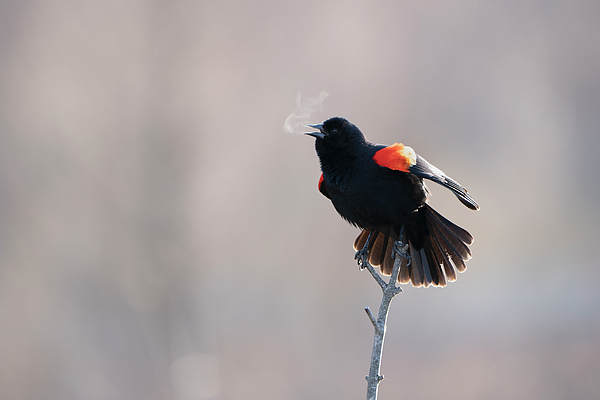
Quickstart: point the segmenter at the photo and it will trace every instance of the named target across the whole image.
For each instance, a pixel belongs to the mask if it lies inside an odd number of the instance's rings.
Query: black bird
[[[351,224],[362,229],[354,244],[358,261],[367,260],[372,266],[378,266],[383,274],[390,275],[392,271],[394,242],[402,235],[403,243],[410,245],[402,260],[398,280],[401,284],[411,282],[414,287],[446,286],[447,282],[456,280],[458,273],[466,270],[465,262],[471,258],[471,252],[468,246],[473,243],[473,238],[468,232],[449,221],[427,204],[428,190],[423,181],[424,177],[450,189],[464,205],[473,210],[478,210],[479,206],[462,186],[414,152],[412,148],[399,143],[388,146],[369,143],[359,128],[344,118],[334,117],[320,124],[306,126],[319,130],[306,134],[316,138],[315,148],[319,158],[322,172],[318,187],[320,192],[331,200],[338,213]]]

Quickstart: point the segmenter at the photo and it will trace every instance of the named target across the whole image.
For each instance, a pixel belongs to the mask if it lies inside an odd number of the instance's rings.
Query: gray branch
[[[380,373],[381,359],[386,328],[386,324],[389,307],[392,299],[403,290],[396,285],[402,258],[406,253],[400,251],[406,249],[406,245],[402,243],[402,232],[399,239],[394,243],[394,265],[390,279],[387,284],[370,264],[368,261],[364,264],[374,278],[382,289],[383,295],[382,301],[380,306],[377,321],[368,306],[364,308],[374,327],[374,337],[371,361],[369,374],[366,378],[367,382],[367,400],[377,400],[378,383],[384,378]]]

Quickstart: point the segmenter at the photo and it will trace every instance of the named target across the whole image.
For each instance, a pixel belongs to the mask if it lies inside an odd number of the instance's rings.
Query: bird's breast
[[[424,204],[426,200],[425,190],[421,180],[415,179],[407,173],[389,170],[378,166],[369,166],[363,163],[361,168],[348,169],[342,172],[327,174],[323,171],[325,181],[332,203],[340,215],[351,223],[362,228],[380,228],[386,226],[402,224],[410,221],[412,213]]]

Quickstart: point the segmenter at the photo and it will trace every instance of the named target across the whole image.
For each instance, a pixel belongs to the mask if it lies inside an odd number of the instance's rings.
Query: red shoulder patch
[[[330,197],[327,190],[327,186],[324,183],[324,178],[323,174],[321,174],[318,185],[318,190],[326,197],[330,199]]]
[[[409,168],[416,163],[416,154],[412,148],[399,143],[394,144],[386,147],[376,152],[372,159],[379,165],[391,169],[405,172],[409,172]]]

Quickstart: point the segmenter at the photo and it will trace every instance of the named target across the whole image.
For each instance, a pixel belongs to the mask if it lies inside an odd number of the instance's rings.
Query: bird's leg
[[[368,249],[372,235],[373,235],[373,231],[371,230],[370,232],[363,248],[355,253],[355,260],[357,260],[359,267],[361,271],[366,267],[368,253]]]
[[[408,259],[408,261],[407,265],[410,265],[411,261],[411,256],[408,250],[409,250],[409,245],[408,243],[404,243],[403,239],[404,233],[404,225],[402,225],[401,230],[399,237],[394,243],[393,254],[394,259],[396,255],[398,255],[404,258]]]

